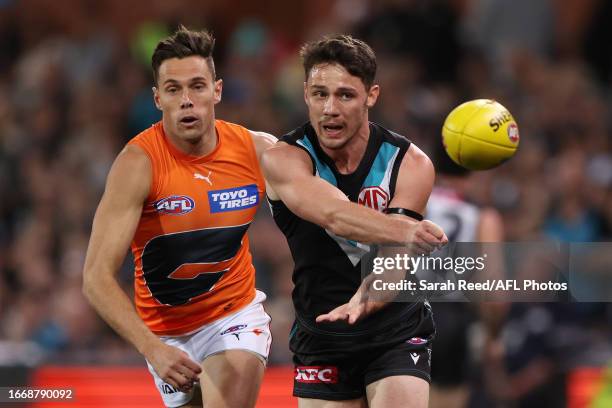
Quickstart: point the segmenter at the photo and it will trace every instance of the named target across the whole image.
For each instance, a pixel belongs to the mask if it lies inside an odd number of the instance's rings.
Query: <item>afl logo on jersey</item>
[[[153,205],[156,210],[157,211],[162,214],[178,215],[182,215],[190,212],[195,208],[195,203],[193,199],[187,196],[170,196],[157,201]]]
[[[358,204],[374,209],[378,211],[383,211],[387,208],[389,201],[389,196],[387,192],[378,186],[369,186],[361,189],[358,198]]]

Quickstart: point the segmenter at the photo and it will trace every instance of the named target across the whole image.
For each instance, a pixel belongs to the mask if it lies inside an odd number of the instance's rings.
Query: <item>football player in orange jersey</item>
[[[222,80],[216,78],[212,54],[215,41],[210,33],[190,31],[182,27],[176,33],[158,44],[152,58],[155,83],[153,90],[155,104],[162,112],[162,120],[132,139],[117,157],[109,173],[104,193],[95,216],[84,268],[83,292],[103,319],[144,356],[165,404],[171,406],[254,407],[271,343],[268,317],[261,304],[266,296],[254,288],[254,272],[246,232],[265,190],[265,183],[258,165],[259,155],[276,140],[272,136],[215,119],[215,105],[221,100]],[[116,276],[130,243],[135,263],[135,308],[117,282]]]

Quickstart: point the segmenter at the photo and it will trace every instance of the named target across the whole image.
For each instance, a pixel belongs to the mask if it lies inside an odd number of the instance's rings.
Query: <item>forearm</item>
[[[153,334],[139,317],[134,308],[133,304],[114,278],[98,277],[92,280],[86,280],[83,287],[83,293],[90,303],[101,317],[122,337],[133,345],[141,354],[145,355],[148,348],[160,341],[157,336]]]
[[[348,201],[344,202],[339,200],[327,213],[326,217],[327,221],[325,227],[337,235],[352,240],[365,243],[375,243],[397,245],[403,245],[407,244],[408,233],[410,228],[417,222],[406,218],[390,217],[377,211],[368,208]]]

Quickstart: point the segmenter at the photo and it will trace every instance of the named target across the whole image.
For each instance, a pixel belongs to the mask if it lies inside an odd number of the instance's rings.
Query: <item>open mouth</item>
[[[186,116],[180,119],[180,123],[186,125],[192,125],[198,121],[198,118],[195,116]]]
[[[332,135],[336,135],[340,133],[343,130],[344,126],[340,124],[324,124],[326,125],[322,125],[323,130],[328,134]]]

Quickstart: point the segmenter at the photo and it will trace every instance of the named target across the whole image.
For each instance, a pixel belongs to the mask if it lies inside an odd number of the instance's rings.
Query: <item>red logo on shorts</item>
[[[334,384],[338,383],[338,369],[334,366],[295,366],[295,381],[302,383],[321,383]]]
[[[383,211],[387,208],[389,200],[389,196],[385,190],[378,186],[369,186],[371,187],[366,187],[361,190],[358,197],[358,204],[371,208],[378,211]]]

